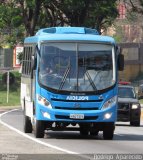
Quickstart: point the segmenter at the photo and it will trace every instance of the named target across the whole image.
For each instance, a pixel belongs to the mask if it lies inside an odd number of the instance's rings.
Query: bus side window
[[[37,65],[37,48],[33,54],[32,53],[31,60],[31,66],[32,70],[35,70]]]
[[[33,46],[25,46],[24,49],[23,57],[22,64],[22,74],[27,76],[31,76],[30,75],[32,71],[32,59],[31,61],[32,58]]]

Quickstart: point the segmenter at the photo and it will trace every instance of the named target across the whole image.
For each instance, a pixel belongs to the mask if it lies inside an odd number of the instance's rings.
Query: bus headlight
[[[110,119],[112,115],[112,113],[107,113],[104,115],[104,119]]]
[[[38,103],[48,108],[52,109],[51,103],[45,98],[40,95],[37,95],[37,99]]]
[[[113,97],[104,103],[103,108],[102,106],[102,110],[106,109],[111,107],[117,103],[117,96],[115,96]]]
[[[132,104],[132,109],[137,109],[138,108],[138,104]]]

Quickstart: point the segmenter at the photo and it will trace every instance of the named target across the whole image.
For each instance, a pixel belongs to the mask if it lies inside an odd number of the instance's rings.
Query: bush
[[[15,83],[15,77],[13,73],[9,72],[9,84],[11,85]],[[2,76],[2,82],[3,84],[7,84],[7,80],[8,72],[5,72]]]

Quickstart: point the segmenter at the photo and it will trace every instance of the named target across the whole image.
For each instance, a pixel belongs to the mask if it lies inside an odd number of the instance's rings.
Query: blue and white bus
[[[24,50],[22,64],[21,91],[21,103],[24,115],[24,133],[31,133],[33,130],[36,138],[43,138],[46,130],[47,135],[49,130],[60,131],[73,130],[77,130],[82,135],[98,135],[98,131],[103,131],[103,139],[113,139],[115,125],[117,114],[118,70],[123,70],[123,56],[112,37],[104,36],[99,35],[95,29],[80,27],[53,27],[51,28],[40,29],[35,36],[25,38],[24,45]]]

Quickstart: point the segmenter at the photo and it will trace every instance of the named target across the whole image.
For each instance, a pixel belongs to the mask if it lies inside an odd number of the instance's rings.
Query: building
[[[143,20],[140,15],[132,12],[130,14],[131,7],[130,3],[126,3],[130,1],[127,0],[125,4],[123,0],[119,0],[118,3],[119,16],[117,18],[114,24],[111,28],[109,28],[107,32],[116,39],[122,49],[122,53],[124,54],[125,60],[125,69],[124,71],[119,73],[119,77],[122,79],[129,81],[135,80],[143,74]],[[134,2],[136,6],[139,6],[139,2],[134,0],[133,2]]]

